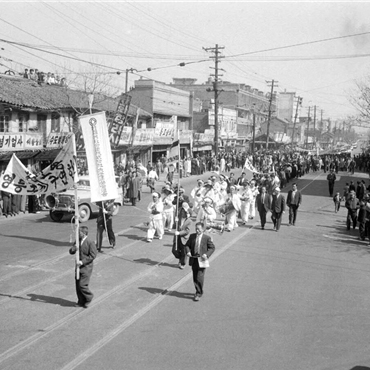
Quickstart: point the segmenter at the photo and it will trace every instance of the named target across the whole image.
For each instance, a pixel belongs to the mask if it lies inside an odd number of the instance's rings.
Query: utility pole
[[[314,143],[316,149],[316,104],[314,107]]]
[[[128,68],[130,69],[126,69],[125,72],[126,73],[125,76],[125,91],[126,95],[128,91],[128,74],[129,72],[133,73],[135,70],[137,73],[137,70],[133,68]]]
[[[320,124],[321,128],[321,131],[325,130],[324,129],[323,124],[323,109],[320,110],[321,116]]]
[[[218,110],[218,99],[220,91],[218,88],[219,77],[223,75],[219,75],[219,67],[220,59],[225,57],[220,55],[220,50],[224,49],[224,47],[220,47],[217,43],[214,48],[202,48],[206,51],[210,51],[215,54],[214,55],[209,57],[215,60],[215,73],[210,75],[214,77],[213,90],[211,89],[207,89],[207,91],[214,91],[214,100],[215,122],[215,153],[216,157],[218,156],[219,136]]]
[[[308,110],[308,114],[307,129],[306,145],[306,149],[308,149],[308,143],[309,135],[309,131],[310,115],[310,108],[311,108],[309,105]]]
[[[255,120],[256,116],[255,118],[255,105],[253,102],[253,113],[252,111],[253,115],[253,135],[252,148],[253,164],[254,165],[255,165],[254,160],[255,156],[254,158],[255,150],[255,122],[256,124]]]
[[[297,100],[296,110],[295,114],[293,127],[292,134],[292,147],[293,149],[294,142],[294,138],[296,122],[298,117],[298,109],[299,107],[302,103],[303,98],[299,96],[298,95]]]
[[[271,83],[271,89],[269,103],[268,117],[267,128],[266,146],[266,150],[268,150],[269,138],[270,125],[271,121],[271,117],[272,111],[271,112],[273,96],[274,92],[274,86],[277,87],[277,86],[275,83],[279,81],[276,81],[272,80],[271,82],[269,81],[267,81],[267,83]]]

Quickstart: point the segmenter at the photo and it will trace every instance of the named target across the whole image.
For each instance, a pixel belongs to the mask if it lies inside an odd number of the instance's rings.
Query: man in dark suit
[[[93,266],[93,261],[96,257],[97,253],[95,243],[87,238],[88,232],[88,228],[85,226],[79,226],[79,258],[78,265],[80,269],[80,277],[78,281],[76,278],[76,291],[78,299],[76,306],[87,308],[91,302],[93,298],[93,294],[89,288],[89,282],[92,274]],[[68,252],[71,254],[75,254],[77,250],[76,249],[76,245],[73,245]]]
[[[287,199],[287,205],[289,208],[289,225],[291,225],[295,226],[296,219],[297,215],[297,211],[302,202],[302,197],[301,193],[297,188],[297,184],[293,182],[292,188],[293,189],[288,192]]]
[[[261,224],[261,229],[264,230],[264,227],[266,223],[266,217],[267,213],[270,209],[271,205],[271,200],[270,195],[267,193],[265,185],[261,189],[260,193],[257,195],[256,200],[257,208],[260,216]]]
[[[285,199],[283,195],[281,194],[280,189],[279,187],[276,187],[273,194],[271,208],[272,215],[271,217],[274,224],[274,229],[278,232],[280,228],[281,225],[282,215],[285,211]]]
[[[199,262],[198,257],[202,261],[207,261],[214,251],[215,247],[213,242],[210,236],[204,234],[205,229],[203,222],[199,222],[195,224],[196,233],[191,234],[185,246],[187,254],[190,258],[189,261],[189,265],[192,266],[193,277],[193,281],[195,286],[196,292],[194,297],[194,301],[198,301],[203,294],[203,289],[205,272],[206,268],[199,266]]]
[[[99,211],[97,219],[97,228],[96,245],[98,252],[102,252],[101,247],[102,249],[103,233],[106,229],[108,236],[109,242],[113,249],[115,247],[116,241],[115,235],[113,229],[113,219],[112,221],[114,210],[114,200],[111,200],[103,202],[101,201],[95,203],[99,207]]]

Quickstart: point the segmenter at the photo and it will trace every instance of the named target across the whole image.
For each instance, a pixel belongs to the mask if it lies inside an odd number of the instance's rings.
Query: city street
[[[74,256],[69,255],[70,239],[73,232],[69,217],[58,223],[52,222],[45,211],[38,214],[27,214],[0,220],[0,249],[2,258],[0,268],[0,369],[19,370],[73,370],[118,370],[217,369],[335,370],[370,369],[369,343],[370,339],[370,246],[359,239],[358,229],[346,231],[346,210],[343,202],[339,213],[335,214],[333,200],[329,195],[326,174],[322,172],[311,173],[296,181],[303,196],[303,205],[299,208],[296,226],[288,226],[288,211],[284,213],[281,231],[274,232],[269,213],[266,229],[260,230],[259,216],[229,233],[212,233],[216,248],[205,277],[205,293],[198,303],[193,301],[194,288],[190,266],[181,271],[171,251],[173,237],[169,232],[160,240],[156,239],[150,244],[146,242],[147,206],[151,197],[145,184],[143,198],[136,208],[126,204],[112,221],[117,240],[116,249],[109,248],[106,238],[103,244],[103,252],[96,258],[90,286],[95,296],[91,306],[87,309],[75,307]],[[368,174],[339,172],[334,191],[341,191],[348,180],[364,179],[369,184]],[[195,184],[196,176],[180,180],[188,195]],[[96,217],[87,222],[91,239],[95,241]],[[292,183],[282,190],[285,197]],[[164,185],[161,180],[157,185],[157,191]],[[207,179],[211,173],[207,173],[200,178]]]

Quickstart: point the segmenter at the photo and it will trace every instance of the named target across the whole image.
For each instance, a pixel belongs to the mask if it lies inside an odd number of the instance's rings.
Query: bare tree
[[[359,119],[369,121],[370,119],[370,77],[366,77],[366,78],[360,81],[356,81],[356,88],[350,94],[349,100],[351,104],[355,107],[359,114]]]

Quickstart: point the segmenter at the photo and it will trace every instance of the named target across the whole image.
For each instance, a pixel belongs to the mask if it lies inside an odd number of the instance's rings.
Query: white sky
[[[370,27],[368,20],[370,12],[370,2],[175,2],[123,2],[0,2],[0,38],[39,46],[52,45],[69,51],[57,49],[51,51],[103,64],[118,69],[134,68],[138,70],[154,69],[150,72],[141,72],[140,75],[167,83],[172,82],[172,77],[186,77],[197,78],[199,83],[206,82],[214,64],[202,47],[214,47],[216,43],[224,47],[223,53],[226,57],[219,66],[227,72],[222,72],[224,81],[248,84],[265,92],[269,91],[266,80],[278,81],[277,91],[293,91],[303,98],[302,116],[309,106],[317,105],[318,113],[323,109],[323,118],[339,119],[356,113],[347,98],[355,88],[355,81],[365,78],[370,74],[369,57],[353,57],[370,53]],[[93,70],[90,65],[41,52],[0,42],[0,62],[21,72],[25,66],[45,71],[59,72],[65,67],[77,72]],[[366,32],[369,33],[365,35],[240,56],[232,60],[229,56]],[[114,84],[123,92],[125,83],[124,73],[115,78]],[[209,59],[205,62],[159,69],[155,68],[177,65],[181,62],[197,61]],[[129,75],[129,86],[140,76]],[[279,61],[275,57],[294,59]],[[336,59],[317,59],[330,56]],[[5,71],[6,67],[0,65],[0,71]],[[107,73],[112,69],[101,68]],[[311,60],[298,60],[303,57]],[[118,53],[122,56],[112,56]]]

